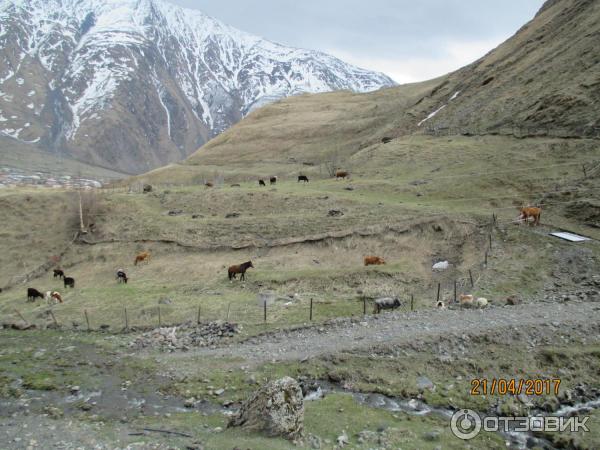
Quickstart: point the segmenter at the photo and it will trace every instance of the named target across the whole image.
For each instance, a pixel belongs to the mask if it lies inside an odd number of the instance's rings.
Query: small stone
[[[323,444],[322,439],[318,436],[311,434],[310,433],[307,439],[309,445],[311,449],[321,449]]]
[[[434,441],[438,441],[440,438],[440,432],[436,431],[431,431],[423,434],[423,439],[430,442]]]
[[[338,446],[343,447],[348,444],[349,444],[349,438],[346,432],[344,431],[343,430],[341,435],[337,437],[336,442]]]
[[[424,376],[419,376],[417,379],[417,388],[420,390],[424,390],[426,389],[430,390],[434,390],[435,389],[435,385],[434,384],[431,380]]]

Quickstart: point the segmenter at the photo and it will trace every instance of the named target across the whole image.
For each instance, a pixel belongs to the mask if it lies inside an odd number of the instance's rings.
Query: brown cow
[[[474,299],[473,295],[469,294],[460,294],[459,297],[459,304],[464,307],[469,307],[473,306],[475,300]]]
[[[214,187],[214,184],[211,182],[206,182],[205,185],[206,187],[210,188]]]
[[[245,280],[245,272],[250,268],[254,268],[254,267],[251,261],[249,261],[242,264],[230,266],[228,269],[228,276],[229,280],[236,279],[236,274],[240,273],[240,280]]]
[[[349,173],[347,171],[339,170],[335,173],[336,180],[337,179],[343,178],[342,179],[349,177]]]
[[[140,253],[136,256],[134,261],[134,265],[137,265],[138,262],[149,261],[151,257],[151,256],[150,252],[146,251],[141,253]]]
[[[520,214],[519,219],[527,223],[530,217],[534,219],[531,225],[540,225],[541,208],[537,207],[523,207],[519,208]]]
[[[62,297],[60,293],[56,291],[47,291],[45,297],[46,300],[49,305],[54,302],[63,303],[63,301]]]
[[[376,256],[366,256],[364,259],[364,264],[365,266],[374,265],[382,265],[386,264],[385,260],[383,258]]]

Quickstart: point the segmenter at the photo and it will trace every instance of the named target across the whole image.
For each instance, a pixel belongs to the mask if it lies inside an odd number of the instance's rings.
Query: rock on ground
[[[293,440],[302,436],[304,429],[304,410],[302,390],[299,383],[290,377],[283,378],[266,384],[257,391],[247,400],[242,405],[239,412],[232,418],[228,426],[239,426],[251,431],[262,432],[271,437],[282,437]]]

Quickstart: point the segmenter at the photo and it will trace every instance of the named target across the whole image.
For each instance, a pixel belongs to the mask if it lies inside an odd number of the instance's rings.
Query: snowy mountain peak
[[[134,171],[140,171],[185,157],[208,139],[223,131],[257,107],[286,96],[344,89],[365,92],[393,85],[393,81],[384,75],[352,66],[324,53],[287,47],[238,30],[195,10],[187,10],[159,0],[0,0],[0,133],[27,142],[36,142],[50,149],[62,149],[87,162]]]

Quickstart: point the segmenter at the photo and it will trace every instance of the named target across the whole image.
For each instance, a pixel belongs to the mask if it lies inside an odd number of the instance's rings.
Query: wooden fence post
[[[469,274],[471,286],[472,288],[474,287],[474,283],[471,269],[469,269]]]
[[[484,265],[487,267],[488,261],[488,250],[487,252],[486,250],[485,255]]]
[[[197,324],[200,324],[201,312],[201,307],[199,304],[198,308],[197,319]]]
[[[58,327],[59,326],[57,321],[51,308],[49,311],[49,312],[51,316],[56,327]]]
[[[266,298],[263,303],[264,315],[264,321],[266,324],[267,320],[267,303]]]
[[[584,172],[584,178],[587,178],[587,173],[585,164],[586,163],[582,164],[583,174]]]
[[[158,308],[158,323],[160,328],[162,326],[161,313],[161,309],[159,305]]]
[[[491,252],[492,248],[492,236],[493,235],[489,234],[489,249]]]
[[[366,315],[366,297],[363,297],[363,315]]]
[[[228,305],[226,317],[226,321],[229,321],[230,308],[231,304],[230,302]]]
[[[310,301],[310,307],[309,320],[312,321],[313,319],[313,298],[311,298]]]
[[[86,321],[87,326],[87,330],[88,332],[91,331],[91,327],[90,326],[88,314],[86,309],[84,309],[84,313]]]
[[[436,302],[438,302],[440,299],[440,295],[441,283],[438,283],[437,294]]]
[[[128,330],[128,318],[127,309],[125,306],[124,311],[125,326],[125,330]]]
[[[457,282],[458,281],[454,280],[454,303],[458,302],[457,301]]]
[[[411,304],[410,302],[411,311],[414,311],[414,296],[415,295],[411,294]]]

